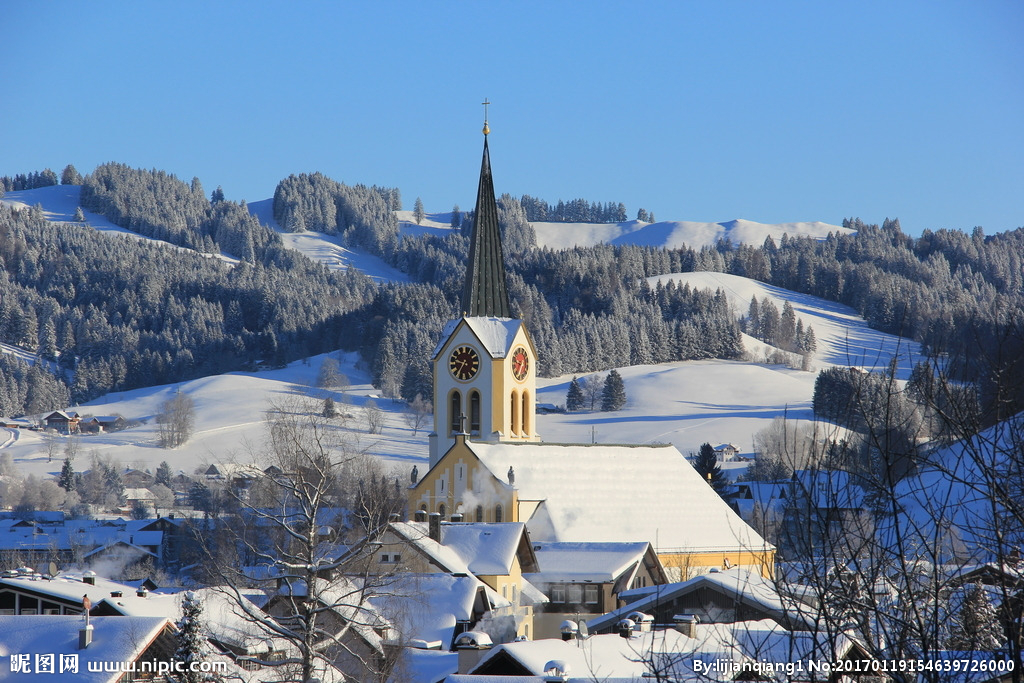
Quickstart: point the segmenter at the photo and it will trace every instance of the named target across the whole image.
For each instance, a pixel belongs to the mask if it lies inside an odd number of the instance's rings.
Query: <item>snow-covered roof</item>
[[[478,575],[508,575],[521,544],[526,524],[516,522],[496,523],[441,523],[441,543],[430,538],[427,522],[394,522],[389,525],[397,533],[431,558],[434,562],[447,571],[455,573],[472,573]]]
[[[630,570],[643,560],[644,555],[650,546],[650,542],[594,543],[538,541],[533,543],[533,549],[538,561],[540,571],[526,575],[534,583],[575,582],[588,581],[606,583],[614,581],[625,572]]]
[[[492,358],[504,358],[510,349],[513,339],[523,324],[519,319],[488,317],[465,317],[450,321],[446,324],[440,336],[440,340],[430,357],[435,358],[460,323],[464,321]]]
[[[684,456],[673,445],[641,446],[562,444],[504,444],[467,441],[467,445],[494,475],[503,480],[509,467],[514,467],[519,501],[543,501],[526,525],[534,541],[617,542],[651,541],[658,553],[747,550],[758,551],[771,547],[751,528],[704,481]]]
[[[499,657],[509,657],[533,676],[543,676],[549,662],[561,661],[571,681],[591,681],[646,680],[651,674],[650,662],[654,662],[665,681],[731,681],[739,671],[723,667],[724,671],[694,671],[694,659],[709,664],[716,662],[752,666],[758,663],[771,681],[797,681],[810,679],[807,671],[787,671],[784,665],[801,660],[833,661],[847,655],[853,642],[841,635],[790,632],[770,620],[727,624],[699,624],[696,639],[671,629],[638,633],[627,639],[615,634],[596,635],[582,641],[565,641],[553,639],[507,643],[492,649],[472,671],[486,671],[489,662]],[[471,676],[447,679],[473,681]],[[768,665],[781,666],[781,671],[773,667],[766,671]]]
[[[16,672],[4,661],[5,681],[36,681],[50,677],[36,672],[35,654],[54,654],[54,672],[60,676],[60,655],[77,655],[78,669],[72,680],[96,683],[117,681],[124,672],[105,670],[104,664],[119,662],[124,663],[136,660],[169,624],[168,620],[160,617],[94,617],[89,620],[93,630],[93,640],[87,649],[78,649],[79,631],[85,626],[84,617],[76,615],[19,615],[15,616],[0,616],[0,656],[5,660],[14,655],[31,654],[29,672]],[[61,681],[69,675],[65,671]]]
[[[95,585],[85,583],[81,574],[71,574],[59,576],[51,579],[37,573],[32,574],[0,578],[0,585],[45,595],[80,605],[84,596],[88,596],[94,606],[114,593],[134,594],[136,587],[132,585],[113,581],[97,576],[93,577]]]
[[[686,581],[640,589],[636,593],[642,592],[642,596],[635,600],[630,600],[631,591],[620,593],[619,598],[627,601],[625,606],[589,621],[587,626],[593,631],[605,630],[633,611],[645,612],[654,609],[658,604],[670,601],[683,594],[691,593],[704,587],[712,587],[745,603],[757,607],[779,619],[798,620],[799,616],[791,610],[787,611],[786,602],[779,594],[772,582],[763,578],[759,573],[736,567],[727,571],[714,571],[699,575]],[[788,601],[791,608],[797,604],[793,601]]]
[[[396,577],[380,589],[381,594],[369,598],[370,604],[398,630],[405,643],[417,639],[429,642],[440,641],[444,649],[451,648],[457,622],[470,622],[474,614],[474,605],[481,590],[493,597],[498,597],[475,577],[446,574],[418,574],[408,573]]]

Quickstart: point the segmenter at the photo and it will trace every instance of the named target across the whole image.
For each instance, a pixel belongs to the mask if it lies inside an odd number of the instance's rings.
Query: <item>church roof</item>
[[[673,445],[525,444],[466,441],[467,446],[494,475],[504,481],[509,467],[514,469],[519,501],[543,501],[526,524],[532,539],[539,541],[604,542],[650,541],[659,553],[744,550],[755,551],[772,548],[709,487],[683,455]]]
[[[497,359],[506,357],[511,348],[512,343],[517,333],[522,326],[522,322],[518,319],[489,317],[467,317],[448,322],[440,335],[440,341],[433,351],[432,358],[436,358],[444,346],[449,340],[460,323],[465,322],[484,347],[486,352],[493,358]]]
[[[471,316],[490,316],[504,318],[511,318],[509,300],[506,285],[501,238],[493,186],[487,141],[485,137],[476,208],[474,214],[465,284],[461,305],[463,315]]]

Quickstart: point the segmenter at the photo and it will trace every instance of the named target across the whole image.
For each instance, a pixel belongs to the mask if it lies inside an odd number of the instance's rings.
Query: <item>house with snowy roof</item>
[[[430,469],[421,478],[416,470],[409,494],[410,512],[437,513],[443,520],[455,513],[475,522],[523,522],[534,540],[565,542],[652,542],[664,566],[678,577],[720,566],[743,565],[770,574],[776,551],[721,500],[673,445],[550,444],[542,441],[536,426],[537,352],[523,321],[511,317],[485,126],[484,149],[460,317],[446,326],[432,356],[434,380],[434,428],[430,438]]]
[[[5,671],[3,681],[75,680],[90,683],[113,683],[124,680],[157,679],[157,662],[167,663],[171,661],[177,644],[172,623],[165,617],[91,617],[87,630],[84,617],[71,615],[0,615],[0,670]],[[82,634],[86,629],[89,635],[86,641]],[[129,674],[133,666],[139,674]]]
[[[537,559],[538,571],[523,575],[546,595],[549,601],[538,606],[534,617],[536,638],[559,637],[563,620],[569,615],[574,619],[588,619],[604,614],[621,605],[619,595],[628,590],[662,585],[668,582],[667,575],[651,544],[647,542],[585,543],[532,541],[533,549]]]
[[[537,562],[524,523],[441,522],[439,514],[433,513],[428,521],[389,522],[370,539],[359,545],[354,552],[369,554],[370,571],[379,576],[389,574],[400,577],[405,573],[424,575],[443,573],[458,576],[474,577],[488,588],[484,595],[491,626],[489,630],[496,642],[513,639],[518,636],[537,637],[533,622],[534,606],[547,600],[523,575],[537,570]],[[469,630],[470,624],[463,624],[462,630]]]
[[[633,629],[626,626],[622,634],[599,634],[584,638],[552,639],[507,643],[486,651],[472,667],[446,679],[446,683],[489,683],[529,680],[530,675],[541,681],[598,681],[638,683],[647,680],[683,682],[752,680],[790,682],[830,680],[828,673],[808,670],[808,662],[843,662],[872,659],[856,641],[842,634],[791,632],[770,620],[723,624],[703,624],[687,622],[676,629],[658,631]],[[882,675],[878,680],[890,680]]]
[[[620,596],[625,605],[589,620],[588,627],[592,633],[613,633],[621,620],[636,612],[650,615],[653,619],[652,627],[671,628],[677,615],[693,615],[703,624],[772,620],[788,630],[799,631],[809,630],[814,625],[809,621],[810,607],[788,596],[781,595],[774,582],[766,579],[758,573],[735,568],[727,571],[715,570],[682,582],[627,591]]]

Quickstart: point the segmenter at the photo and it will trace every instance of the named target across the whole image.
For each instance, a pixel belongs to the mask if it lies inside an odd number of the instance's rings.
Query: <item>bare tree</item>
[[[309,681],[322,676],[329,666],[340,666],[355,680],[377,680],[386,674],[388,659],[379,646],[384,625],[366,601],[391,580],[370,571],[370,557],[346,555],[338,539],[355,501],[369,509],[381,501],[357,494],[354,474],[366,468],[367,454],[361,453],[342,423],[323,419],[317,402],[295,402],[271,407],[266,416],[266,433],[262,448],[253,454],[269,475],[259,484],[259,496],[229,486],[224,492],[230,501],[220,519],[202,522],[212,527],[199,534],[208,580],[215,580],[233,600],[236,610],[261,633],[289,644],[286,650],[272,657],[254,658],[263,668],[260,680]],[[270,598],[265,610],[256,609],[243,593],[252,588],[262,589]],[[358,514],[371,514],[371,510],[354,510]]]
[[[432,402],[428,399],[424,399],[421,394],[417,394],[412,402],[409,403],[405,416],[407,424],[412,428],[414,436],[433,413],[433,407]]]
[[[186,394],[179,392],[162,404],[157,415],[157,422],[159,426],[159,443],[162,448],[175,448],[187,442],[192,434],[195,416],[195,408],[194,401]]]
[[[364,404],[363,411],[367,429],[370,434],[379,434],[382,432],[385,415],[384,411],[379,408],[375,401],[371,399]]]

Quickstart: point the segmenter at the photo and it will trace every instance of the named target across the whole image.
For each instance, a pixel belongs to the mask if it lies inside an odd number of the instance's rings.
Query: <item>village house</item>
[[[569,614],[575,620],[587,620],[605,613],[621,605],[620,594],[631,589],[657,586],[667,583],[666,573],[650,543],[577,543],[534,541],[533,548],[538,564],[538,571],[523,575],[549,598],[547,602],[537,606],[534,618],[536,638],[559,637],[562,624]]]
[[[459,576],[474,577],[490,589],[486,594],[494,641],[501,642],[519,637],[537,637],[534,625],[534,605],[547,600],[523,575],[537,570],[537,564],[524,523],[441,522],[439,514],[432,514],[427,521],[400,522],[391,521],[356,551],[362,553],[372,553],[370,571],[377,575],[428,574],[444,573]]]
[[[80,421],[80,416],[75,412],[55,411],[43,417],[43,424],[46,429],[51,429],[63,434],[70,434],[77,433]]]

